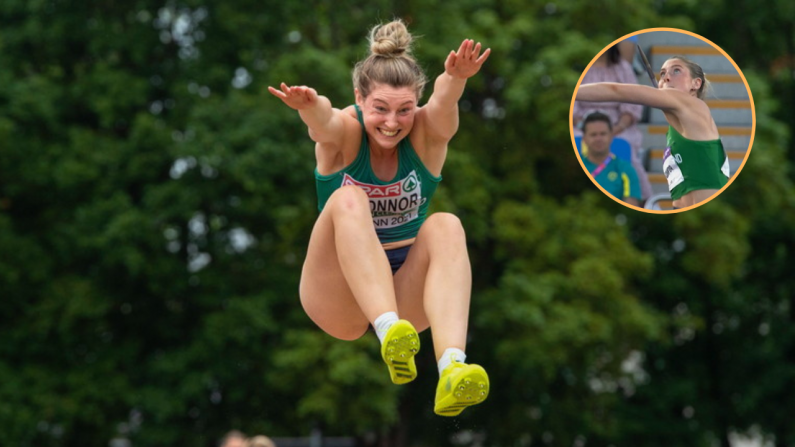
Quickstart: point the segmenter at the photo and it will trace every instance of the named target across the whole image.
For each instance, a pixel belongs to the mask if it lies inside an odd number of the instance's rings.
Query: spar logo
[[[341,186],[354,185],[359,187],[365,191],[369,197],[393,197],[401,195],[402,188],[401,182],[397,182],[389,185],[377,185],[360,182],[356,180],[348,174],[346,173],[343,178]]]
[[[414,190],[419,186],[419,182],[414,171],[412,171],[407,178],[403,181],[403,190],[406,192],[410,192]]]
[[[400,180],[386,185],[378,185],[361,182],[355,179],[346,173],[343,178],[341,186],[352,185],[360,187],[367,193],[374,224],[377,229],[391,228],[405,224],[417,218],[419,209],[426,199],[421,196],[421,182],[415,171],[411,171],[407,176]]]

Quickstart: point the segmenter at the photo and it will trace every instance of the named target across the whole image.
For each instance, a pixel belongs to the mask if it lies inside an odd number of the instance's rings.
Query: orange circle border
[[[591,181],[608,197],[625,207],[651,214],[675,214],[697,208],[715,199],[727,189],[740,174],[750,155],[753,145],[756,129],[756,116],[753,96],[749,85],[742,71],[733,59],[719,46],[704,37],[689,31],[673,28],[648,28],[624,35],[606,46],[595,56],[583,71],[574,90],[570,106],[569,116],[570,138],[575,155],[583,170]],[[716,193],[704,201],[676,210],[652,210],[628,204],[609,193],[589,174],[577,150],[573,129],[573,108],[579,88],[584,77],[596,60],[606,51],[613,46],[630,37],[649,32],[656,32],[665,31],[686,34],[705,42],[720,52],[737,70],[748,93],[752,117],[751,135],[749,145],[741,165],[727,183]]]

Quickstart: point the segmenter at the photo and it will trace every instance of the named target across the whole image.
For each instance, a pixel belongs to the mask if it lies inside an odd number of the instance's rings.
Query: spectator
[[[627,141],[631,145],[632,159],[632,165],[637,173],[643,199],[648,198],[653,192],[646,172],[642,164],[640,153],[642,142],[642,135],[636,124],[641,116],[643,106],[635,104],[616,102],[589,102],[575,101],[573,109],[574,135],[579,137],[583,133],[577,128],[579,123],[592,112],[598,111],[608,116],[611,122],[613,136]],[[584,76],[581,85],[602,82],[614,82],[630,84],[637,84],[637,79],[633,70],[627,62],[621,58],[618,46],[613,46],[600,56]]]
[[[619,51],[621,58],[627,62],[632,67],[635,58],[637,45],[638,42],[637,35],[628,38],[620,42],[616,45]]]
[[[232,430],[225,435],[221,440],[219,444],[220,447],[246,447],[247,439],[245,435],[241,432],[237,430]]]
[[[613,138],[610,118],[606,115],[598,112],[594,112],[586,117],[583,126],[583,143],[588,147],[587,154],[583,158],[584,165],[596,182],[612,195],[633,206],[640,206],[641,199],[637,176],[634,169],[630,164],[610,153],[610,147]]]
[[[266,436],[259,435],[253,437],[248,440],[247,447],[276,447],[276,445],[271,439]]]

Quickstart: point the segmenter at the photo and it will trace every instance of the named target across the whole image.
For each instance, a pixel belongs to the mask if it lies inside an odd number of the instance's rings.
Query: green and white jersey
[[[671,197],[675,200],[692,191],[707,189],[720,189],[726,184],[730,175],[729,162],[720,139],[704,141],[696,141],[685,138],[670,125],[667,135],[667,147],[663,159],[663,170],[668,182]]]
[[[315,173],[318,202],[318,208],[321,212],[334,190],[346,185],[355,185],[363,189],[369,197],[370,208],[376,232],[381,243],[400,241],[415,237],[426,217],[431,198],[442,178],[432,175],[423,164],[407,137],[402,139],[398,145],[398,170],[396,176],[389,181],[381,181],[372,170],[370,159],[370,152],[361,112],[357,106],[357,114],[362,127],[362,140],[357,157],[350,165],[335,173],[328,175],[320,175],[316,168]]]

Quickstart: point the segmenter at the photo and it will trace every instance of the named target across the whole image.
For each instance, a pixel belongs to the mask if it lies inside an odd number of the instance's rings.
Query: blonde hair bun
[[[411,54],[412,37],[403,21],[398,18],[390,23],[378,25],[371,29],[368,39],[370,44],[371,54],[363,60],[358,62],[354,68],[352,76],[354,89],[366,98],[377,84],[384,84],[395,88],[408,87],[414,89],[419,99],[422,95],[427,79],[421,68]]]
[[[411,50],[412,37],[403,21],[398,19],[389,23],[375,26],[370,33],[369,39],[371,52],[376,55],[388,57],[398,57],[410,54]]]

